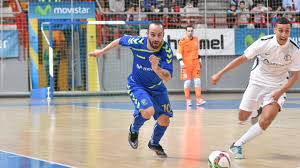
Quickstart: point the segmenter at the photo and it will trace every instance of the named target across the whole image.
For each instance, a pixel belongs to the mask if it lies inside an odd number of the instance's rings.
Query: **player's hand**
[[[186,67],[183,61],[181,59],[180,63],[180,67],[181,69],[185,69]]]
[[[276,90],[278,91],[274,91],[271,95],[271,99],[272,98],[274,102],[277,102],[280,97],[283,93],[280,92],[280,90]]]
[[[200,69],[202,68],[202,61],[199,55],[199,58],[198,61],[199,59]]]
[[[222,76],[220,73],[216,73],[218,74],[214,74],[211,78],[212,85],[216,85],[218,81],[219,81]]]
[[[100,49],[95,49],[95,50],[89,53],[88,52],[88,56],[97,57],[99,57],[103,55],[104,53],[102,49],[98,50]]]
[[[152,69],[154,70],[158,68],[159,61],[160,59],[154,55],[151,55],[149,58],[149,60],[152,65]]]

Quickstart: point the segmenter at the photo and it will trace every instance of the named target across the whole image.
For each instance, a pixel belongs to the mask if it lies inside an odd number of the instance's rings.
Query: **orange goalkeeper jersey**
[[[198,59],[199,41],[197,37],[193,36],[193,39],[191,40],[187,37],[185,37],[180,40],[177,52],[181,54],[182,55],[182,59],[185,64],[193,63],[191,62],[196,59],[198,60]]]

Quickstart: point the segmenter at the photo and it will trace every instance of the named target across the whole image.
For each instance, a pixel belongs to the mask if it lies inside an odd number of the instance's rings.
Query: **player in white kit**
[[[249,129],[241,138],[231,145],[229,151],[234,154],[236,159],[243,159],[242,146],[244,144],[250,140],[263,133],[270,125],[282,107],[286,99],[286,91],[294,85],[298,79],[298,72],[300,69],[300,57],[299,48],[297,44],[289,38],[291,29],[291,24],[288,19],[282,17],[276,21],[274,29],[275,34],[262,37],[256,41],[244,51],[244,54],[230,62],[227,66],[211,77],[213,86],[217,83],[224,73],[233,69],[253,58],[257,58],[252,68],[248,87],[244,93],[240,106],[239,115],[239,120],[244,121],[248,119],[252,112],[257,110],[262,106],[262,111],[261,116],[258,122],[250,127]]]

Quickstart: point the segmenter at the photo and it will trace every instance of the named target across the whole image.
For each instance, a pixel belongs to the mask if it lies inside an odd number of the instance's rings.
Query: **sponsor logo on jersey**
[[[285,66],[291,64],[291,60],[284,60],[287,62],[283,63],[277,62],[272,62],[265,58],[266,59],[262,59],[263,63],[268,65],[277,66]]]
[[[143,67],[142,65],[138,64],[136,64],[136,67],[141,70],[146,71],[153,71],[153,69],[149,67]]]

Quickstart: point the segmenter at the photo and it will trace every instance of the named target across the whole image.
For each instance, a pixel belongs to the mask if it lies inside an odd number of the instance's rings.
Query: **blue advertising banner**
[[[46,19],[70,19],[73,17],[74,19],[95,18],[95,2],[85,2],[73,1],[73,7],[71,2],[29,2],[29,18]]]
[[[19,53],[18,38],[18,31],[16,30],[4,30],[3,32],[3,36],[2,38],[2,33],[0,33],[0,57],[7,58],[12,58],[19,57]]]
[[[235,32],[235,51],[236,55],[241,55],[243,54],[245,49],[247,48],[255,41],[259,38],[266,35],[270,34],[274,34],[273,29],[269,29],[269,34],[267,28],[257,28],[253,29],[236,29]],[[300,45],[300,32],[299,34],[300,28],[292,28],[291,31],[290,37],[299,45]]]

